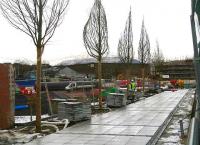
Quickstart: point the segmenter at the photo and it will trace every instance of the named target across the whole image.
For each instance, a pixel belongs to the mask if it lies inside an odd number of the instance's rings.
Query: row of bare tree
[[[97,59],[98,65],[99,90],[101,93],[101,81],[102,75],[101,62],[104,55],[109,52],[108,39],[108,33],[106,16],[105,11],[102,5],[101,0],[95,0],[95,2],[90,13],[89,19],[88,20],[84,28],[83,37],[86,49],[87,49],[88,54],[92,57]],[[118,47],[118,55],[122,63],[132,64],[134,58],[133,41],[132,23],[131,12],[131,8],[127,19],[124,31],[121,36],[119,40]],[[143,19],[142,25],[139,43],[138,53],[138,57],[139,61],[143,64],[146,64],[151,62],[150,46],[150,42],[149,37],[144,24],[144,20]],[[154,64],[154,66],[157,66],[160,62],[164,60],[161,52],[159,46],[158,41],[157,43],[157,52],[155,52],[152,61]],[[102,108],[102,98],[100,94],[99,95],[99,104],[101,110]],[[145,71],[143,66],[142,72],[143,80],[143,84],[144,82],[144,73]],[[144,86],[143,88],[143,93],[144,91]],[[130,79],[129,77],[126,79]],[[129,71],[129,69],[126,70]]]
[[[41,94],[40,96],[41,88],[41,68],[42,56],[45,47],[48,42],[53,36],[57,27],[60,25],[64,17],[66,9],[69,3],[69,0],[51,0],[53,1],[45,0],[0,0],[0,8],[4,16],[9,22],[13,27],[20,30],[26,34],[32,39],[37,51],[36,84],[35,109],[36,107],[36,131],[41,133]],[[97,60],[98,66],[99,92],[101,92],[101,83],[102,73],[101,64],[103,56],[108,53],[109,49],[108,42],[108,32],[106,16],[105,11],[102,5],[101,0],[93,0],[95,1],[90,13],[88,21],[87,21],[83,31],[83,38],[86,49],[89,55]],[[121,61],[125,63],[132,63],[134,55],[133,47],[132,43],[133,39],[132,28],[131,13],[130,9],[129,15],[124,32],[119,41],[118,47],[118,51],[119,55]],[[138,53],[139,59],[141,63],[150,63],[150,45],[149,38],[144,25],[144,21],[143,20],[141,34],[139,45]],[[101,93],[99,93],[99,102],[100,109],[102,109],[102,100]]]
[[[150,48],[150,42],[149,37],[144,24],[144,20],[143,18],[142,24],[140,37],[138,51],[138,60],[139,60],[141,64],[147,64],[151,63],[155,66],[157,66],[164,62],[164,58],[159,46],[159,42],[157,40],[156,43],[156,50],[151,57]],[[134,58],[133,41],[132,23],[131,12],[131,8],[129,14],[127,21],[126,20],[126,25],[124,31],[119,40],[118,47],[118,55],[122,63],[132,63]]]

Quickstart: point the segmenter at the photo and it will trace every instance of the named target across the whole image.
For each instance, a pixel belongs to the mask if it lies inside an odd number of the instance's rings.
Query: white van
[[[70,90],[82,88],[90,88],[95,87],[94,82],[90,81],[72,81],[74,82],[70,82],[69,85],[68,84],[65,88],[65,90]]]

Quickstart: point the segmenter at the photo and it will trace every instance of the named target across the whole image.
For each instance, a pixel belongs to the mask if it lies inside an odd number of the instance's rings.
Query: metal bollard
[[[180,128],[181,137],[184,137],[184,131],[183,124],[183,120],[179,120]]]

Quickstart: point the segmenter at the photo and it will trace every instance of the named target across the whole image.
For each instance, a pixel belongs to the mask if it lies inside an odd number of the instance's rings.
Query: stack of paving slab
[[[52,106],[52,110],[54,114],[58,114],[58,104],[61,102],[66,102],[66,99],[62,99],[56,98],[51,100]]]
[[[127,102],[127,98],[126,98],[125,94],[117,93],[109,93],[109,94],[106,98],[106,103],[108,107],[120,107],[125,106]]]
[[[86,120],[91,119],[91,104],[88,102],[62,102],[58,104],[58,118],[61,119],[67,119],[72,122],[74,122]]]

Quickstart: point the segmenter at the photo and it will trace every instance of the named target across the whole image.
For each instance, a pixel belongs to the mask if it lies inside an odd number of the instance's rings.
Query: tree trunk
[[[130,65],[131,66],[129,62],[127,65],[126,74],[127,86],[126,85],[127,89],[127,99],[130,94],[131,94],[129,88],[130,90],[129,86],[129,82],[128,84],[129,80],[131,85],[130,69]]]
[[[145,88],[145,67],[143,63],[142,70],[142,95],[144,98]]]
[[[42,0],[39,0],[39,14],[38,29],[38,33],[37,50],[37,70],[36,77],[37,75],[36,86],[36,105],[35,103],[36,111],[36,132],[39,133],[41,132],[41,65],[42,53],[42,49],[44,49],[42,45],[42,21],[43,9]]]
[[[41,90],[41,54],[42,56],[41,52],[41,48],[37,48],[37,60],[36,75],[36,95],[35,102],[36,118],[36,132],[39,133],[41,132],[41,92],[40,94]]]
[[[99,83],[98,81],[99,93],[98,99],[99,101],[99,107],[101,111],[102,109],[102,95],[101,97],[102,83],[101,81],[102,77],[102,71],[101,60],[99,60],[98,63],[98,77]]]
[[[130,69],[129,64],[128,66],[125,72],[126,72],[126,78],[127,80],[131,80],[130,73]]]

